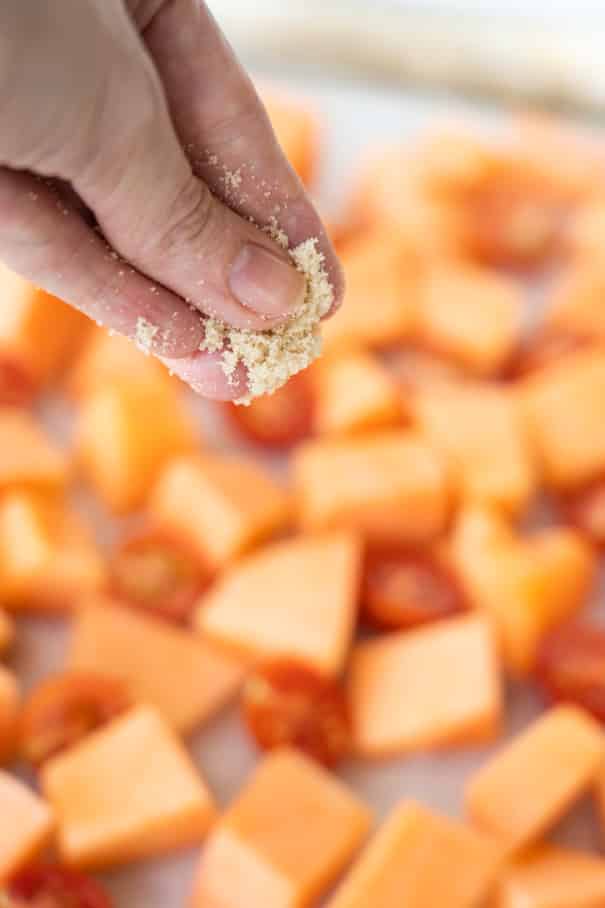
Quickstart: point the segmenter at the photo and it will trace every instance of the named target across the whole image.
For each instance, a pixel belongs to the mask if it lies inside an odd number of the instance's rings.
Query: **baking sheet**
[[[410,137],[429,125],[462,117],[476,121],[479,128],[499,122],[498,114],[489,109],[465,104],[443,95],[422,96],[326,81],[325,77],[280,80],[310,98],[322,115],[325,124],[323,166],[318,189],[319,203],[328,215],[337,210],[345,195],[357,162],[369,143],[395,141]],[[459,814],[465,781],[489,751],[474,749],[415,757],[376,766],[352,762],[342,769],[341,776],[374,808],[379,819],[402,797],[412,797],[451,815]],[[196,850],[146,862],[103,876],[119,908],[185,908],[200,851]],[[257,757],[241,728],[235,710],[226,713],[190,740],[190,750],[221,806],[236,795],[252,769]],[[59,620],[21,619],[13,663],[27,687],[49,672],[61,668],[68,628]],[[558,832],[558,839],[593,850],[598,844],[597,826],[589,805],[581,806]],[[529,690],[511,686],[508,691],[507,730],[509,736],[524,726],[537,711],[539,705]],[[219,447],[231,443],[218,424],[214,407],[191,396],[190,403],[209,442]],[[51,400],[43,406],[43,417],[51,432],[60,439],[69,439],[71,415],[66,403]],[[95,504],[82,494],[80,504],[95,521],[102,540],[107,541],[110,530]],[[275,79],[278,74],[267,72],[260,75]],[[600,596],[595,606],[600,610]],[[265,908],[257,904],[248,908]]]

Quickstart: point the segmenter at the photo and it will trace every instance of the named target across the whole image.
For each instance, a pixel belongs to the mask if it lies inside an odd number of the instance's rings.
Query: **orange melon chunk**
[[[600,341],[605,340],[605,310],[602,303],[605,293],[605,256],[599,264],[594,263],[574,268],[564,274],[560,282],[555,286],[545,320],[546,324],[550,329]],[[599,239],[602,246],[602,235]]]
[[[493,623],[507,670],[515,677],[524,676],[532,668],[540,640],[548,630],[573,614],[585,603],[595,576],[596,562],[593,550],[578,532],[570,529],[553,527],[523,538],[504,526],[499,517],[487,509],[468,508],[460,514],[448,547],[447,555],[473,605],[487,615]]]
[[[5,360],[16,365],[25,373],[29,375],[36,386],[44,385],[66,366],[81,342],[91,324],[87,318],[65,303],[41,290],[0,263],[0,292],[2,300],[0,311],[0,362]]]
[[[168,386],[173,382],[166,368],[156,357],[148,355],[138,349],[130,339],[117,335],[110,335],[105,329],[94,329],[68,374],[66,383],[69,394],[77,400],[81,400],[97,390],[111,383],[122,384],[140,384],[147,388]]]
[[[364,353],[352,353],[348,355],[329,357],[319,365],[317,380],[317,399],[315,411],[315,426],[319,435],[340,435],[390,427],[402,422],[402,404],[397,386],[377,360]]]
[[[13,756],[17,735],[17,728],[20,703],[20,693],[17,679],[12,672],[0,665],[0,762],[7,760]]]
[[[0,490],[12,486],[23,486],[48,490],[53,490],[61,487],[66,483],[68,470],[66,459],[62,452],[49,440],[30,414],[20,409],[6,407],[0,409]]]
[[[536,490],[536,478],[522,419],[515,397],[508,391],[481,385],[461,384],[454,387],[437,387],[417,392],[411,403],[418,427],[450,463],[460,496],[500,507],[506,513],[517,514],[525,508]]]
[[[320,896],[343,868],[367,834],[370,823],[369,811],[333,776],[295,751],[283,750],[274,753],[264,759],[245,788],[223,816],[209,839],[197,877],[190,908],[248,908],[252,905],[264,908],[306,908]]]
[[[437,536],[444,528],[449,512],[449,483],[443,458],[419,436],[407,431],[397,431],[359,439],[323,440],[302,445],[295,452],[292,460],[293,478],[298,497],[300,524],[306,530],[340,527],[355,529],[374,542],[421,542]]]
[[[418,340],[433,350],[452,357],[477,375],[492,375],[505,365],[518,345],[521,336],[522,294],[513,282],[490,271],[466,266],[444,266],[431,271],[422,290],[416,312],[414,333]]]
[[[5,882],[26,863],[38,856],[48,843],[51,837],[54,825],[51,811],[45,802],[13,775],[0,771],[0,884]]]
[[[345,533],[316,537],[303,537],[278,543],[250,556],[226,572],[213,589],[202,599],[195,620],[196,626],[207,635],[254,657],[288,657],[300,660],[324,674],[335,675],[341,673],[348,651],[355,621],[358,579],[360,564],[360,547],[357,537]]]
[[[466,792],[467,813],[479,828],[498,837],[510,852],[537,841],[597,779],[601,771],[605,752],[605,739],[599,725],[587,713],[570,706],[560,706],[550,710],[491,759],[472,778]]]
[[[14,622],[5,611],[0,610],[0,655],[3,655],[11,646],[14,640],[15,632]]]
[[[208,456],[190,456],[176,459],[167,466],[160,477],[149,502],[150,514],[159,525],[184,538],[211,566],[218,567],[238,556],[286,527],[290,517],[289,497],[261,467],[250,461],[239,460]]]
[[[486,837],[462,824],[434,813],[412,802],[403,802],[392,812],[328,904],[328,908],[442,908],[475,908],[486,894],[497,872],[500,859],[498,847]]]
[[[339,352],[364,348],[379,349],[398,343],[409,335],[412,322],[414,305],[418,284],[417,266],[406,250],[385,232],[365,235],[346,246],[341,253],[346,279],[345,304],[321,327],[325,350]]]
[[[216,647],[186,631],[136,612],[106,599],[98,599],[79,610],[73,626],[68,662],[68,669],[121,679],[126,682],[129,693],[133,699],[154,705],[175,729],[186,733],[207,720],[236,693],[243,678],[243,667],[240,661],[219,651]]]
[[[595,350],[568,356],[558,363],[538,373],[523,383],[522,398],[531,438],[541,462],[548,483],[558,489],[564,489],[590,481],[605,470],[605,420],[603,416],[603,402],[605,398],[605,351]]]
[[[0,496],[0,596],[7,609],[60,610],[71,607],[80,597],[101,590],[106,580],[105,565],[89,529],[75,513],[62,501],[37,494],[16,490]]]
[[[483,618],[471,616],[442,621],[416,630],[389,634],[358,643],[353,652],[349,672],[348,691],[353,727],[354,749],[364,757],[382,757],[424,750],[432,747],[488,740],[499,731],[502,712],[502,697],[496,653],[490,626]]]
[[[542,846],[520,859],[504,871],[494,908],[601,908],[605,903],[605,860],[594,855],[552,846]]]
[[[78,745],[46,762],[40,772],[41,788],[55,811],[58,827],[58,847],[61,858],[69,865],[84,868],[113,866],[197,843],[203,839],[214,817],[215,809],[207,787],[174,733],[155,709],[141,706],[132,710],[88,737]]]
[[[121,384],[108,384],[97,389],[82,402],[77,431],[77,454],[84,478],[89,482],[107,507],[115,513],[127,512],[143,505],[156,479],[164,466],[174,457],[193,448],[195,444],[195,433],[191,422],[173,389],[167,386],[162,390],[156,385],[144,386],[126,382]]]
[[[455,207],[432,190],[438,181],[442,186],[453,178],[457,183],[461,176],[464,183],[470,176],[468,164],[474,169],[474,165],[464,149],[463,154],[466,159],[459,168],[461,155],[456,152],[443,154],[442,136],[433,144],[433,152],[439,149],[440,167],[432,167],[429,174],[423,164],[427,157],[425,148],[415,161],[406,147],[398,146],[377,149],[368,156],[350,212],[351,220],[366,226],[380,229],[386,233],[395,233],[426,260],[455,255],[461,251],[461,217]],[[442,170],[440,178],[436,179],[438,169]]]
[[[288,160],[306,186],[310,184],[314,175],[319,148],[319,125],[316,115],[304,104],[297,99],[290,97],[269,87],[261,96],[278,141]],[[271,187],[267,184],[266,192],[271,193]],[[226,188],[229,192],[229,183]]]

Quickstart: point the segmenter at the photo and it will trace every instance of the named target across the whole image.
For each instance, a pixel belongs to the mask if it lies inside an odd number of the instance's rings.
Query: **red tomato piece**
[[[362,586],[362,614],[369,624],[382,630],[411,628],[459,613],[468,607],[458,581],[446,567],[428,554],[405,549],[371,551],[367,556]]]
[[[0,355],[0,405],[7,406],[28,406],[36,395],[36,384],[33,377],[18,360],[14,360]]]
[[[53,864],[39,864],[25,869],[12,879],[6,890],[7,908],[112,908],[112,902],[100,883],[81,873]],[[0,908],[4,906],[0,892]]]
[[[225,405],[225,411],[230,422],[240,436],[250,442],[268,448],[288,448],[300,442],[311,435],[313,423],[313,411],[314,405],[312,383],[307,371],[294,376],[281,388],[271,395],[266,395],[256,398],[247,406]]]
[[[112,592],[117,598],[130,605],[161,618],[181,624],[188,622],[200,596],[209,585],[210,573],[197,554],[181,541],[162,531],[151,529],[128,539],[119,546],[113,557],[111,564]]]
[[[296,747],[325,766],[334,766],[346,756],[350,747],[350,721],[343,691],[337,682],[327,679],[303,664],[284,660],[268,663],[256,669],[245,684],[242,696],[243,717],[249,731],[261,749],[268,750],[283,746]]]
[[[555,629],[543,640],[538,652],[535,671],[536,682],[548,701],[563,701],[581,706],[605,723],[605,628],[580,623],[562,625]]]
[[[80,740],[130,707],[131,700],[124,684],[118,680],[91,674],[67,672],[48,679],[40,684],[30,695],[22,708],[19,730],[19,745],[22,758],[34,766],[39,766],[49,758],[62,751],[77,744]]]
[[[600,546],[605,546],[605,477],[602,477],[575,491],[566,496],[563,503],[563,509],[568,520],[595,543]]]

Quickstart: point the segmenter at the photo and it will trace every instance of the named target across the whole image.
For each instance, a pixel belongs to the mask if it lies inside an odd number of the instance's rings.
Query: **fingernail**
[[[260,314],[274,318],[289,315],[298,309],[304,300],[305,290],[305,278],[295,267],[277,255],[261,246],[250,243],[241,250],[231,268],[229,279],[231,291],[242,305]]]

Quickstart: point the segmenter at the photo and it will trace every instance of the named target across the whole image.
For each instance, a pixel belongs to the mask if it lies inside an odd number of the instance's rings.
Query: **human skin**
[[[26,0],[2,0],[0,7],[0,261],[114,331],[136,338],[137,323],[155,327],[150,349],[205,396],[221,398],[241,397],[245,375],[234,385],[228,384],[220,366],[220,355],[198,352],[203,335],[203,314],[215,316],[235,326],[263,330],[281,324],[301,301],[305,280],[291,265],[287,256],[260,228],[275,218],[293,246],[310,237],[317,237],[338,305],[344,292],[340,267],[317,214],[278,145],[257,94],[202,0]]]

